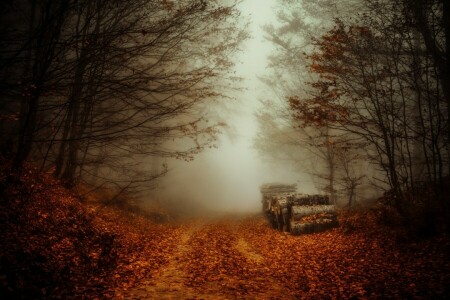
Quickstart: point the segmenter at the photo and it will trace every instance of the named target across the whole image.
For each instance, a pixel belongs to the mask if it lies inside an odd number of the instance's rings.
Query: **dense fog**
[[[219,138],[214,149],[208,149],[196,156],[194,160],[190,162],[179,161],[171,159],[166,161],[169,168],[169,173],[159,181],[158,189],[153,192],[149,199],[156,198],[161,203],[194,203],[211,210],[228,211],[260,211],[261,207],[259,187],[263,183],[272,182],[296,183],[300,191],[306,193],[317,192],[309,175],[293,167],[291,161],[275,160],[260,156],[254,145],[254,141],[258,130],[257,126],[256,113],[261,106],[260,100],[268,96],[272,92],[258,78],[267,74],[268,57],[274,48],[264,37],[263,26],[271,22],[276,22],[276,16],[274,12],[276,1],[266,1],[248,0],[240,4],[242,19],[250,21],[249,31],[251,36],[244,44],[241,52],[236,55],[235,59],[237,63],[235,69],[236,75],[242,77],[242,82],[236,83],[245,87],[233,94],[235,98],[225,105],[221,102],[215,107],[210,109],[210,116],[227,124]]]

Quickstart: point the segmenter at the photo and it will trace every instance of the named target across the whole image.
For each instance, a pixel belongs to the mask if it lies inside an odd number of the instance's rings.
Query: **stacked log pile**
[[[295,194],[296,185],[290,185],[284,184],[272,183],[270,184],[265,184],[260,187],[262,195],[263,209],[267,215],[273,227],[282,231],[288,231],[295,235],[309,233],[320,232],[337,226],[338,224],[335,205],[331,205],[328,195],[311,195]]]
[[[324,231],[337,226],[338,224],[336,213],[336,209],[334,205],[311,205],[305,206],[295,205],[291,207],[290,224],[290,232],[294,235],[319,232]]]

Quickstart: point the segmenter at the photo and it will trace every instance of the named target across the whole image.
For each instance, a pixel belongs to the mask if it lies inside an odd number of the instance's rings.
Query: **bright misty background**
[[[257,133],[257,126],[255,114],[261,105],[260,100],[270,97],[270,89],[257,78],[265,74],[268,62],[267,58],[273,47],[270,42],[264,39],[264,31],[262,27],[267,24],[276,22],[276,1],[244,0],[240,5],[242,22],[249,21],[249,30],[250,38],[242,45],[242,50],[236,58],[236,75],[242,77],[244,81],[239,83],[244,89],[235,93],[235,99],[229,105],[220,103],[220,107],[212,108],[213,114],[228,125],[224,130],[217,143],[218,148],[206,150],[195,157],[194,161],[190,162],[179,161],[171,159],[165,161],[169,168],[169,174],[162,178],[156,191],[151,197],[155,197],[162,203],[197,203],[205,206],[210,209],[232,211],[256,211],[261,209],[259,187],[263,182],[276,182],[297,183],[302,192],[315,192],[308,175],[296,172],[290,167],[290,163],[283,164],[279,162],[273,163],[263,159],[253,147],[254,139]]]

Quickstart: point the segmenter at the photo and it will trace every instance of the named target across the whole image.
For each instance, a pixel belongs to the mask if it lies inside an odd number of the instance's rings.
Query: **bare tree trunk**
[[[448,166],[448,173],[450,176],[450,123],[449,125],[450,119],[450,53],[450,5],[449,1],[443,0],[443,20],[444,28],[446,43],[446,77],[443,78],[442,81],[444,93],[447,101],[447,158],[449,161],[447,162]]]
[[[418,31],[422,34],[426,48],[433,58],[439,74],[442,89],[447,107],[447,121],[450,120],[450,63],[449,59],[450,43],[450,18],[449,14],[450,6],[449,1],[445,0],[439,1],[442,3],[443,9],[442,23],[446,42],[445,47],[445,51],[443,52],[439,50],[436,39],[431,30],[425,13],[427,9],[426,5],[428,1],[421,0],[419,1],[407,1],[416,19]],[[447,126],[447,150],[450,154],[450,128]],[[447,161],[449,175],[450,173],[450,163]]]
[[[32,101],[28,104],[28,99],[24,97],[21,102],[20,109],[20,113],[19,117],[21,130],[19,133],[19,139],[17,144],[17,148],[13,163],[13,169],[17,169],[21,167],[22,163],[28,154],[30,150],[24,149],[26,142],[27,137],[26,137],[30,121],[31,121],[30,110],[31,109]],[[33,0],[31,9],[30,14],[30,21],[28,31],[29,37],[31,40],[34,26],[35,26],[36,8],[36,0]],[[28,74],[31,70],[32,56],[32,47],[30,46],[27,52],[26,57],[26,61],[23,72],[23,77],[26,78]],[[36,106],[36,104],[33,105]]]
[[[23,121],[17,148],[17,153],[13,161],[13,168],[20,168],[23,162],[29,155],[31,151],[35,136],[37,115],[39,107],[39,103],[47,78],[49,69],[55,58],[55,54],[62,29],[69,7],[69,0],[65,0],[58,2],[48,1],[45,5],[42,15],[42,23],[40,24],[39,33],[36,38],[35,53],[33,61],[30,97],[28,106],[21,111],[25,114],[20,117]],[[36,4],[33,0],[32,11],[32,16],[33,23],[36,12]],[[32,27],[32,23],[30,23],[30,28]]]
[[[77,159],[78,153],[79,137],[78,133],[79,129],[78,119],[80,114],[79,110],[82,93],[84,87],[83,82],[84,75],[87,64],[87,61],[83,49],[80,56],[80,63],[78,64],[68,108],[69,112],[64,131],[67,135],[61,140],[60,153],[58,154],[59,160],[57,163],[57,173],[55,170],[55,175],[59,176],[66,181],[69,186],[72,185],[73,178],[76,168]],[[65,149],[67,145],[68,149],[68,153],[66,154]]]
[[[329,125],[327,123],[326,128],[326,157],[328,168],[329,173],[328,175],[330,199],[331,199],[331,203],[336,204],[337,198],[336,200],[335,178],[335,159],[333,142],[331,138]]]

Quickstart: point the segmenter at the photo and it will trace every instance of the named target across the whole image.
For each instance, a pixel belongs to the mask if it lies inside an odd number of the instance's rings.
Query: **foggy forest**
[[[450,2],[446,0],[4,0],[0,4],[0,299],[450,299]]]

